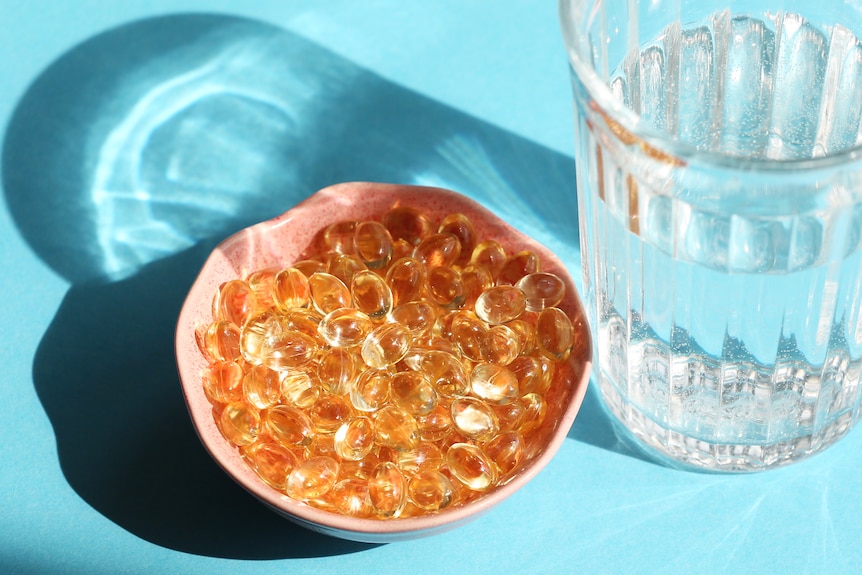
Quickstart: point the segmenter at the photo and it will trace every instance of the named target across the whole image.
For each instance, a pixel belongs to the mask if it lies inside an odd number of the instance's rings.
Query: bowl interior
[[[280,216],[245,229],[223,241],[208,258],[190,290],[179,317],[176,333],[176,351],[179,374],[190,415],[201,441],[220,466],[242,486],[271,507],[297,523],[319,532],[357,541],[386,542],[429,535],[453,528],[485,512],[520,488],[545,466],[561,445],[583,400],[589,376],[591,351],[590,336],[583,308],[571,278],[558,258],[543,246],[514,229],[477,203],[457,193],[437,188],[371,183],[347,183],[323,189]],[[530,444],[536,446],[509,481],[470,503],[427,516],[385,520],[353,518],[314,508],[296,501],[265,484],[246,463],[235,448],[223,438],[213,419],[211,405],[204,394],[200,376],[208,364],[196,342],[195,332],[211,323],[213,297],[221,283],[263,268],[286,267],[304,258],[314,244],[321,230],[329,224],[345,220],[377,219],[391,207],[405,205],[421,209],[436,223],[449,213],[460,212],[471,218],[479,239],[495,239],[510,253],[526,249],[534,250],[540,257],[543,270],[555,273],[566,282],[566,296],[559,306],[572,320],[576,333],[575,344],[569,359],[557,369],[554,382],[546,395],[548,413],[542,426],[530,434]]]

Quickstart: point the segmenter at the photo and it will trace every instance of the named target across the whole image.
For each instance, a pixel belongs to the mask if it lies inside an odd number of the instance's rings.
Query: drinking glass
[[[595,343],[595,377],[605,404],[627,437],[667,464],[721,471],[753,471],[784,465],[817,453],[843,437],[860,418],[860,375],[862,371],[862,47],[862,3],[856,1],[560,0],[560,17],[571,70],[575,106],[577,182],[584,293]]]

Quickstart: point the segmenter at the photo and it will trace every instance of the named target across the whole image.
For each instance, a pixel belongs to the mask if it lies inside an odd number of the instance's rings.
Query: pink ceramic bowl
[[[191,288],[180,314],[176,332],[176,352],[179,374],[190,415],[202,443],[219,465],[244,488],[286,518],[314,531],[349,540],[377,543],[411,539],[436,534],[459,526],[485,513],[529,482],[552,458],[564,441],[584,398],[590,370],[591,342],[583,308],[570,277],[557,257],[546,248],[511,227],[474,201],[454,192],[437,188],[371,183],[345,183],[323,189],[280,216],[245,229],[223,241],[211,254]],[[203,391],[201,375],[207,364],[196,342],[195,330],[210,323],[213,297],[221,283],[263,268],[286,267],[301,259],[321,229],[329,224],[344,220],[374,219],[395,205],[408,205],[422,210],[435,221],[452,212],[460,212],[471,218],[479,239],[496,239],[510,253],[530,248],[540,256],[543,269],[555,273],[566,281],[567,294],[560,306],[571,318],[576,330],[576,343],[568,361],[557,370],[555,382],[546,394],[548,412],[543,425],[530,436],[540,445],[534,456],[522,464],[513,479],[467,504],[422,517],[383,520],[354,518],[314,508],[292,499],[264,483],[221,435],[213,419],[212,408]]]

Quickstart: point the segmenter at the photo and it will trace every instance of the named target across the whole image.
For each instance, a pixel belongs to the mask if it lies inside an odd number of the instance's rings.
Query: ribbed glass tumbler
[[[754,471],[788,464],[820,451],[844,436],[860,418],[862,361],[862,36],[862,3],[832,0],[808,1],[560,0],[560,16],[571,67],[575,106],[580,233],[584,272],[584,290],[595,343],[594,381],[623,432],[667,464],[719,471]]]

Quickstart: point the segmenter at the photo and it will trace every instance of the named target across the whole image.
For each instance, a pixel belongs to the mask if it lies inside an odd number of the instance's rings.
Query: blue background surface
[[[399,2],[395,0],[302,2],[5,0],[0,4],[0,131],[1,135],[0,286],[4,303],[0,332],[0,574],[270,573],[859,573],[861,563],[862,433],[857,430],[824,454],[785,469],[755,475],[725,476],[676,471],[645,460],[619,442],[592,388],[561,452],[532,483],[484,517],[451,533],[412,542],[375,546],[331,539],[303,530],[271,513],[228,479],[207,456],[190,426],[173,364],[173,327],[186,290],[213,244],[245,225],[276,215],[327,184],[361,179],[444,186],[474,197],[557,252],[576,278],[580,275],[572,151],[572,114],[567,66],[554,1]]]

